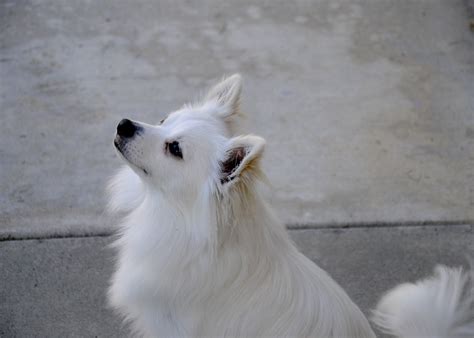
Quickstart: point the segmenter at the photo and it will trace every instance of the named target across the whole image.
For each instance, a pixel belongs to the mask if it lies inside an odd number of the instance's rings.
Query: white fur
[[[366,318],[337,283],[325,272],[299,252],[290,239],[282,223],[277,220],[255,186],[261,174],[259,164],[265,141],[257,136],[231,136],[233,119],[238,115],[241,86],[240,76],[234,75],[211,89],[204,102],[183,108],[169,115],[163,124],[154,126],[136,122],[143,130],[131,139],[123,140],[117,136],[120,146],[120,154],[128,165],[110,183],[110,209],[128,212],[120,226],[119,238],[114,244],[118,251],[116,270],[112,278],[109,294],[110,304],[130,321],[136,334],[151,337],[219,337],[223,336],[232,337],[375,337]],[[182,147],[183,159],[175,158],[166,151],[166,143],[177,139]]]
[[[383,297],[374,312],[373,321],[387,333],[400,337],[427,337],[450,338],[463,338],[474,337],[474,298],[470,276],[460,268],[449,268],[445,266],[438,266],[433,276],[413,284],[408,283],[397,286]]]
[[[109,195],[114,197],[109,199],[108,210],[111,212],[128,212],[133,210],[140,205],[144,197],[144,190],[145,188],[140,178],[127,166],[123,166],[110,181],[108,187]]]

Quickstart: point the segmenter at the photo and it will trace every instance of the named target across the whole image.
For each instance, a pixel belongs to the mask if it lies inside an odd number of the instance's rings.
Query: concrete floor
[[[103,305],[103,291],[110,273],[109,254],[102,251],[114,222],[104,214],[104,184],[121,163],[111,145],[116,124],[123,116],[154,123],[168,112],[199,96],[222,75],[239,72],[244,76],[243,107],[248,116],[245,131],[260,134],[268,140],[263,166],[273,186],[264,191],[289,228],[308,229],[291,232],[306,253],[330,271],[366,312],[385,289],[400,281],[425,275],[438,261],[462,265],[464,256],[472,253],[474,212],[474,6],[472,0],[403,0],[233,1],[204,0],[199,2],[166,0],[116,1],[4,1],[0,2],[0,269],[0,306],[0,336],[115,336],[128,333]]]
[[[129,332],[106,306],[105,293],[113,265],[113,251],[106,248],[111,241],[109,237],[6,241],[0,244],[0,286],[0,337],[125,337]],[[329,272],[344,288],[368,316],[383,292],[401,282],[414,280],[431,273],[434,266],[439,263],[451,265],[465,264],[465,253],[474,251],[473,226],[452,225],[451,227],[440,226],[430,227],[408,226],[391,228],[323,229],[291,230],[292,237],[306,255]]]

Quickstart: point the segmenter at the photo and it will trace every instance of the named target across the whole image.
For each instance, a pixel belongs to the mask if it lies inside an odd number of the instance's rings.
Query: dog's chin
[[[120,138],[118,135],[114,140],[114,145],[120,157],[126,164],[130,166],[131,169],[135,171],[138,175],[143,176],[147,176],[149,175],[149,171],[130,160],[127,154],[124,143]]]

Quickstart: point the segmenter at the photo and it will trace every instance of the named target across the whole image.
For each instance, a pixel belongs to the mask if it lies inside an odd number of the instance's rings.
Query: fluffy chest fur
[[[130,319],[138,333],[148,336],[275,336],[311,336],[318,332],[322,336],[342,336],[347,335],[365,337],[370,336],[371,331],[363,315],[339,286],[324,272],[297,251],[283,228],[273,216],[264,203],[255,200],[252,208],[242,212],[242,221],[220,224],[215,239],[187,235],[178,212],[150,212],[159,206],[145,199],[142,205],[129,215],[123,226],[123,232],[116,244],[119,251],[118,268],[113,278],[110,293],[111,303]],[[213,229],[216,225],[206,212],[190,221],[189,226],[203,230],[205,225],[196,225],[200,221],[212,222],[206,226]],[[343,322],[335,320],[342,312],[347,320]],[[250,216],[258,210],[257,216]]]

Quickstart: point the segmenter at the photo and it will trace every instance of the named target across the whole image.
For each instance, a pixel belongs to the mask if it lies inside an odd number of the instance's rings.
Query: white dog
[[[232,137],[232,125],[239,117],[241,79],[239,75],[233,75],[214,87],[201,103],[186,106],[172,113],[157,125],[121,120],[114,143],[126,165],[110,183],[110,208],[115,211],[126,211],[115,246],[118,250],[118,260],[109,291],[110,304],[132,323],[135,334],[152,337],[375,337],[366,318],[344,291],[328,274],[299,252],[256,188],[256,183],[262,175],[259,165],[265,142],[261,137],[251,135]],[[435,277],[419,283],[400,286],[383,298],[375,313],[375,322],[390,333],[402,337],[428,336],[433,337],[473,337],[472,314],[473,296],[467,292],[469,276],[460,270],[439,267]]]

